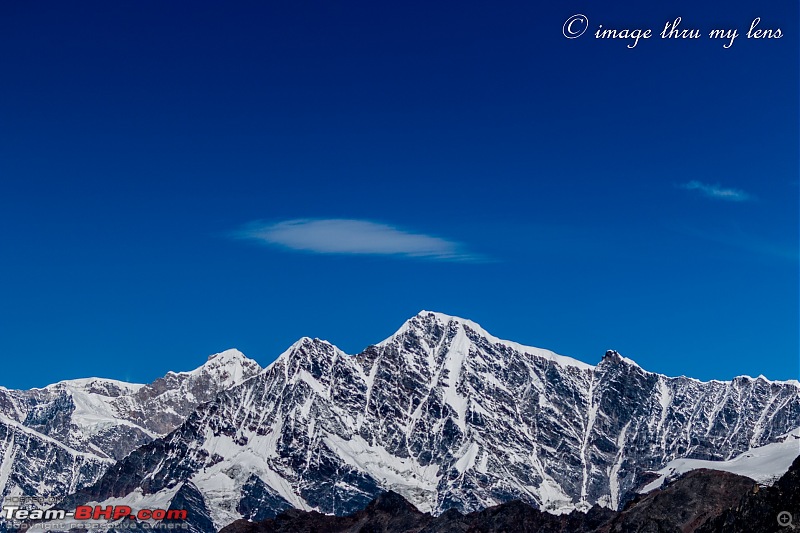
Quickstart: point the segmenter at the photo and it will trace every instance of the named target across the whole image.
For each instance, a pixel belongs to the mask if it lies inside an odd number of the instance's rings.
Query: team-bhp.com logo
[[[101,524],[95,521],[105,521],[105,523],[116,523],[114,527],[127,527],[127,524],[145,526],[149,529],[160,529],[164,527],[171,529],[187,529],[187,511],[183,509],[141,509],[134,511],[131,507],[123,505],[95,506],[77,506],[74,511],[68,511],[64,509],[32,509],[15,506],[4,505],[2,515],[6,522],[24,530],[36,524],[44,530],[59,529],[87,528],[92,529]]]
[[[88,520],[99,520],[104,519],[114,521],[127,518],[133,520],[187,520],[187,510],[143,509],[134,512],[131,507],[122,505],[112,506],[79,506],[73,511],[68,511],[61,509],[25,509],[18,506],[3,506],[3,518],[19,521],[26,520],[57,520],[61,519]]]

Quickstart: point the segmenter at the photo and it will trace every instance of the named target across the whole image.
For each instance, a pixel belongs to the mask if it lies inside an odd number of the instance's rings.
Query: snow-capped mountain
[[[449,508],[470,511],[518,498],[550,512],[587,509],[595,503],[617,509],[642,485],[647,472],[658,470],[676,458],[726,461],[749,449],[771,443],[800,425],[800,382],[741,377],[728,382],[673,378],[649,372],[611,350],[594,366],[544,350],[497,339],[471,321],[424,311],[405,323],[396,334],[352,357],[325,341],[303,337],[266,369],[202,404],[169,435],[150,441],[107,469],[96,483],[75,492],[62,505],[155,502],[175,508],[187,505],[195,531],[213,531],[241,517],[262,520],[288,507],[345,515],[363,507],[380,492],[393,489],[420,509],[437,514]]]
[[[24,495],[58,499],[98,479],[106,469],[143,444],[165,435],[180,425],[198,405],[214,398],[218,392],[260,372],[262,367],[234,349],[210,356],[205,364],[190,372],[170,373],[148,385],[132,384],[108,379],[94,378],[63,381],[43,388],[25,391],[0,388],[0,497]]]

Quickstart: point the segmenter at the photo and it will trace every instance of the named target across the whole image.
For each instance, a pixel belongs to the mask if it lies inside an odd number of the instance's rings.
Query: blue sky
[[[385,337],[423,308],[473,319],[497,336],[552,350],[593,363],[613,347],[651,371],[707,379],[762,374],[775,379],[798,378],[798,345],[798,7],[796,2],[674,2],[657,6],[631,1],[576,2],[547,6],[529,2],[282,2],[141,2],[5,3],[0,6],[0,343],[4,365],[0,384],[21,389],[91,374],[146,383],[170,370],[194,369],[211,353],[235,346],[265,366],[301,335],[324,338],[352,354]],[[657,37],[665,23],[681,16],[684,28],[735,28],[742,34],[728,50],[717,40],[664,40]],[[600,23],[605,28],[652,28],[654,37],[627,49],[631,41],[593,38]],[[578,12],[589,17],[589,32],[574,40],[562,36],[563,22]],[[762,28],[782,28],[782,39],[748,39],[743,35],[757,16]]]

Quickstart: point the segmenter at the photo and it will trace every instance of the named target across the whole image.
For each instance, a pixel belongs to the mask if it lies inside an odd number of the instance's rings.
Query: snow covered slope
[[[800,454],[800,428],[781,437],[775,442],[746,451],[729,460],[721,461],[714,461],[684,458],[672,460],[663,468],[657,472],[658,478],[644,486],[636,492],[644,493],[649,492],[682,475],[692,470],[703,468],[725,471],[748,477],[762,484],[770,485],[788,471],[792,463]]]
[[[0,388],[0,497],[24,495],[46,497],[61,497],[97,480],[108,467],[140,446],[168,433],[180,425],[199,404],[211,400],[218,392],[261,372],[261,367],[234,349],[208,357],[207,363],[190,372],[170,373],[148,385],[133,384],[102,378],[91,378],[63,381],[43,388],[24,391]]]
[[[213,401],[201,405],[173,433],[144,445],[108,469],[96,484],[77,491],[66,503],[102,502],[185,490],[193,495],[192,512],[219,528],[239,517],[264,519],[289,506],[339,514],[353,512],[386,488],[400,493],[420,509],[437,513],[453,507],[466,512],[518,498],[555,513],[597,504],[621,508],[648,471],[657,471],[676,458],[726,461],[752,448],[767,445],[800,425],[800,384],[742,377],[726,382],[667,377],[649,372],[611,350],[594,366],[544,350],[497,339],[471,321],[425,311],[407,321],[395,335],[350,357],[325,340],[302,338],[261,373],[219,394]]]

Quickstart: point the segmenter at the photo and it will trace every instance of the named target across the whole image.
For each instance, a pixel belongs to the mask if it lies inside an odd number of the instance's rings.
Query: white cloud
[[[730,188],[725,188],[718,184],[707,184],[694,180],[679,185],[680,188],[691,191],[696,191],[708,197],[718,199],[736,202],[741,202],[753,199],[751,195],[741,190]]]
[[[348,219],[294,219],[276,223],[252,223],[236,234],[238,237],[258,240],[265,243],[282,246],[293,250],[325,254],[381,255],[389,256],[410,257],[448,261],[475,261],[477,256],[466,253],[458,243],[429,235],[409,232],[384,224],[364,220]]]

